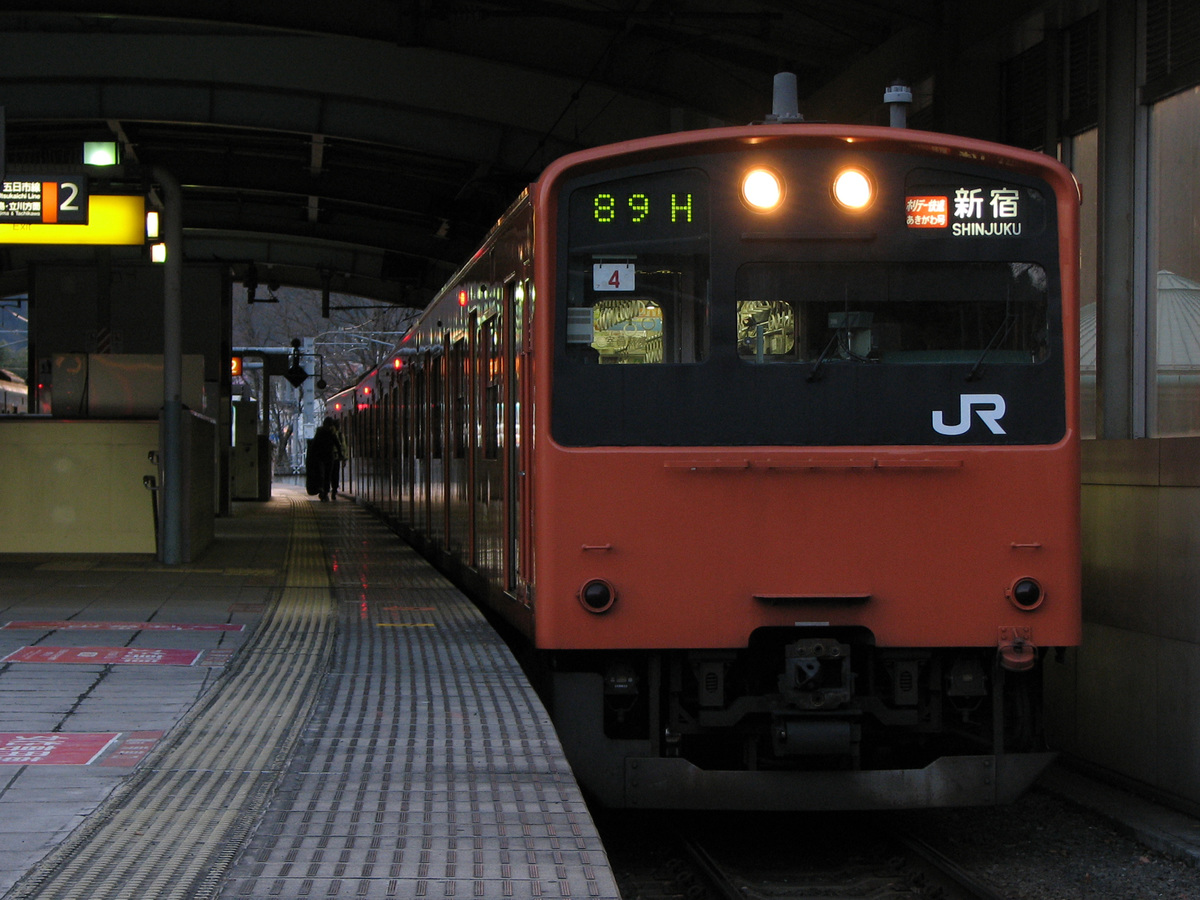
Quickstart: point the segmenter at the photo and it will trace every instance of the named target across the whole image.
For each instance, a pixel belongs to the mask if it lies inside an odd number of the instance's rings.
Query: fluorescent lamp
[[[97,142],[84,142],[84,163],[88,165],[101,166],[113,166],[117,164],[117,143],[112,141],[99,141]]]

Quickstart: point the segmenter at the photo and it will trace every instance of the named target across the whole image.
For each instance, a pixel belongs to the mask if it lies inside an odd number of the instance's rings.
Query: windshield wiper
[[[965,379],[968,383],[981,379],[980,369],[986,358],[1008,335],[1016,318],[1015,314],[1006,309],[1004,318],[1000,325]]]
[[[831,350],[838,340],[839,333],[836,328],[833,334],[829,341],[815,362],[806,379],[807,382],[811,383],[818,380],[821,369]]]

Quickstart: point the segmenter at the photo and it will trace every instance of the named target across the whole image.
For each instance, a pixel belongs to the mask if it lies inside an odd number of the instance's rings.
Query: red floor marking
[[[215,667],[220,667],[225,665],[230,661],[235,651],[232,649],[212,649],[205,652],[199,664],[202,666]]]
[[[0,628],[12,630],[77,630],[114,631],[228,631],[239,632],[244,630],[245,626],[237,624],[179,624],[144,622],[89,622],[73,621],[15,621],[6,623]]]
[[[194,666],[203,650],[180,649],[96,647],[57,647],[35,646],[21,648],[4,657],[1,662],[89,664],[154,665],[171,665]]]
[[[134,767],[147,756],[157,742],[163,735],[163,731],[146,731],[144,732],[131,732],[122,734],[114,749],[100,760],[98,765],[108,767]]]
[[[247,613],[260,613],[264,612],[266,608],[266,604],[261,602],[237,602],[230,605],[229,612],[234,613],[240,612]]]
[[[88,765],[116,740],[120,733],[71,734],[61,733],[0,733],[0,765]]]

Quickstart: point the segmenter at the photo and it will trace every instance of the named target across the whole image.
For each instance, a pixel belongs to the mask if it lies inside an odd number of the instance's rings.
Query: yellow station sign
[[[93,245],[143,245],[146,239],[145,200],[142,196],[91,194],[87,199],[88,210],[86,224],[48,224],[41,222],[0,222],[0,244]]]

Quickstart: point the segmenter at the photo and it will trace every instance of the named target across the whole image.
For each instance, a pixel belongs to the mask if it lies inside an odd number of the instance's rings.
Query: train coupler
[[[1032,641],[1032,628],[1023,627],[1001,627],[998,640],[999,664],[1006,670],[1016,672],[1026,672],[1033,669],[1037,660],[1037,648]]]
[[[787,705],[807,710],[822,710],[835,709],[849,704],[853,697],[853,676],[850,663],[851,650],[850,645],[829,639],[806,639],[792,643],[785,648],[784,672],[779,678],[779,689]]]

